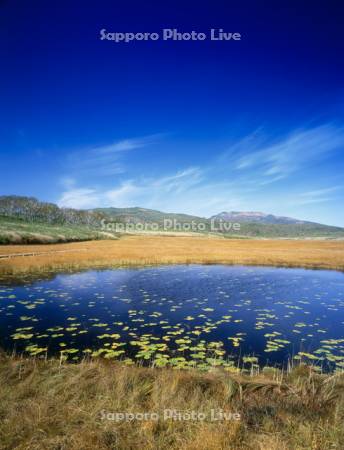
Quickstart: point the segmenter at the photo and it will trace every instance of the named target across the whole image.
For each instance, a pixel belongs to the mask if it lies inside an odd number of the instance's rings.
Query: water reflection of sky
[[[335,271],[211,265],[207,266],[167,266],[151,268],[108,270],[59,275],[51,280],[13,286],[0,285],[0,345],[7,349],[25,350],[34,355],[44,354],[47,348],[50,354],[61,354],[71,359],[80,357],[84,352],[101,355],[108,358],[141,360],[163,366],[172,361],[172,365],[184,366],[190,363],[201,367],[215,364],[231,366],[239,355],[256,357],[261,364],[273,364],[285,362],[290,356],[342,367],[344,352],[343,314],[344,300],[344,274]]]

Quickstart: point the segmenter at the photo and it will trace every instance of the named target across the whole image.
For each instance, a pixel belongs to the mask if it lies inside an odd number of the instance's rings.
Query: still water
[[[325,369],[342,369],[344,365],[344,274],[336,271],[213,265],[189,265],[106,270],[54,275],[50,280],[11,282],[0,280],[0,346],[7,350],[43,356],[47,353],[71,360],[90,355],[123,360],[128,364],[137,361],[162,367],[167,365],[178,367],[196,366],[203,369],[217,364],[230,370],[238,364],[250,365],[255,364],[281,366],[292,360],[304,360],[321,366]]]

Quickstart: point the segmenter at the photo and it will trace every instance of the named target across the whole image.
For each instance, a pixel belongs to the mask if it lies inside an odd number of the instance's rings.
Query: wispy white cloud
[[[65,189],[71,189],[75,186],[76,182],[75,178],[74,178],[67,176],[63,176],[60,180],[60,185]]]
[[[234,190],[232,183],[226,181],[220,182],[211,182],[204,179],[204,171],[197,167],[190,167],[183,170],[157,178],[143,178],[136,180],[125,180],[113,189],[77,189],[73,188],[64,192],[58,202],[59,206],[72,206],[76,208],[107,207],[107,206],[126,207],[138,206],[167,211],[181,212],[198,215],[205,215],[209,210],[216,211],[226,205],[234,208],[244,204],[244,196]]]
[[[101,200],[101,195],[95,189],[83,188],[73,188],[64,192],[58,202],[59,206],[64,207],[80,209],[85,209],[92,208],[96,205],[98,205]]]
[[[202,170],[196,167],[191,167],[184,170],[171,174],[157,178],[149,178],[145,177],[138,180],[129,180],[122,182],[117,188],[103,192],[103,198],[105,202],[122,206],[137,206],[144,204],[150,207],[155,207],[159,205],[167,207],[173,198],[177,198],[184,193],[184,195],[192,188],[201,183],[202,177]]]
[[[78,184],[72,175],[64,181],[64,190],[59,201],[60,205],[78,208],[106,207],[110,206],[125,207],[138,206],[166,211],[181,212],[203,216],[208,216],[224,210],[260,210],[281,215],[289,215],[307,219],[307,207],[314,219],[314,210],[310,210],[312,204],[324,204],[341,194],[342,185],[323,187],[325,181],[316,176],[309,176],[313,169],[317,175],[322,172],[321,166],[337,152],[344,147],[344,129],[331,124],[294,131],[277,141],[269,141],[259,130],[232,145],[224,152],[201,166],[188,166],[162,173],[157,177],[146,172],[139,176],[132,176],[130,169],[115,180],[103,184],[101,177],[97,178],[94,185],[90,181]],[[118,163],[118,174],[121,167],[119,156],[131,150],[148,146],[156,141],[156,135],[140,139],[120,141],[114,144],[87,150],[82,166],[90,171],[94,170],[99,175],[108,171],[113,174]],[[158,163],[154,167],[154,173],[159,168]],[[292,190],[288,189],[292,179]]]
[[[264,145],[260,144],[259,150],[255,141],[246,137],[243,144],[247,144],[244,150],[245,154],[240,156],[235,163],[235,168],[239,171],[255,171],[255,175],[266,179],[262,183],[278,181],[302,169],[307,166],[317,163],[325,159],[334,151],[344,146],[344,129],[330,124],[329,124],[305,130],[296,130],[276,143]]]
[[[177,173],[163,177],[154,181],[153,184],[157,189],[162,189],[169,192],[172,191],[176,193],[181,193],[190,188],[198,184],[202,181],[203,177],[203,171],[198,167],[191,167],[184,170],[178,171]]]
[[[109,176],[122,173],[125,171],[123,163],[123,154],[130,151],[146,147],[158,141],[163,136],[160,134],[156,134],[137,138],[125,139],[105,145],[97,146],[76,151],[70,152],[66,166],[66,170],[73,173],[76,176],[82,176],[86,175],[96,177]]]
[[[133,201],[139,200],[143,193],[143,188],[135,183],[134,181],[129,180],[122,182],[117,188],[113,189],[103,192],[103,202],[109,205],[113,206],[124,207],[129,206],[133,206]]]
[[[293,199],[293,203],[299,205],[305,205],[310,204],[327,202],[333,200],[333,193],[337,193],[338,191],[343,190],[344,186],[340,185],[338,186],[334,186],[326,188],[309,191],[301,193]]]

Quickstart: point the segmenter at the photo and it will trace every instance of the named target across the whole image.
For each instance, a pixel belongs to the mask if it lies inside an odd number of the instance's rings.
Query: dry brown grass
[[[12,255],[24,253],[35,253],[35,256],[20,256],[0,259],[0,272],[13,272],[43,270],[54,270],[74,268],[78,269],[130,265],[160,264],[207,263],[270,265],[337,269],[344,270],[344,241],[310,240],[247,240],[192,237],[132,236],[128,236],[115,241],[109,240],[47,245],[5,245],[0,247],[0,254],[5,255]]]
[[[342,425],[344,416],[343,375],[326,376],[314,373],[310,368],[299,367],[286,376],[276,371],[253,377],[229,374],[219,370],[209,373],[145,368],[98,360],[83,361],[77,364],[61,364],[55,360],[23,359],[0,356],[0,450],[39,450],[135,450],[222,450],[324,450],[344,448],[344,430]],[[35,255],[0,259],[0,271],[11,273],[34,271],[77,269],[128,265],[194,263],[215,263],[296,266],[344,269],[344,241],[228,240],[211,238],[131,236],[117,241],[98,241],[53,245],[2,246],[0,253],[7,256],[22,253]],[[203,412],[209,417],[211,409],[241,413],[241,421],[146,421],[120,422],[101,420],[101,411],[116,412],[160,412],[164,409],[189,410]]]
[[[316,374],[309,368],[300,366],[288,375],[250,377],[217,371],[212,373],[131,367],[118,363],[99,360],[84,361],[77,364],[60,363],[55,360],[20,359],[0,356],[0,449],[5,450],[95,450],[135,450],[250,450],[296,450],[317,450],[342,449],[344,434],[342,423],[344,416],[343,375],[329,376]],[[241,416],[240,421],[176,421],[160,419],[129,422],[116,422],[102,419],[102,410],[109,412],[157,412],[161,414],[164,409],[187,410],[205,413],[209,419],[210,409],[238,412]]]

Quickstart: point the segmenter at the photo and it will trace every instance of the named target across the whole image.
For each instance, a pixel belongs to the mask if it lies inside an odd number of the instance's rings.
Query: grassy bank
[[[271,369],[258,376],[234,375],[219,371],[209,373],[136,367],[97,359],[74,364],[61,364],[55,360],[23,359],[1,355],[0,362],[0,449],[60,450],[127,449],[215,449],[246,449],[263,450],[303,449],[326,450],[343,448],[344,434],[342,423],[344,416],[344,375],[319,375],[306,366],[299,366],[286,375]],[[132,422],[103,419],[105,413],[159,413],[158,421],[152,418]],[[162,418],[165,409],[180,411],[194,411],[205,414],[205,420],[190,420],[178,421]],[[240,414],[240,420],[211,420],[211,410]]]
[[[344,241],[310,240],[246,240],[236,239],[230,240],[206,237],[125,236],[118,240],[97,241],[52,245],[15,245],[2,246],[0,252],[0,272],[7,273],[17,273],[35,271],[55,271],[60,270],[96,268],[119,266],[137,266],[151,264],[187,264],[191,263],[208,264],[237,264],[316,268],[344,270]]]

